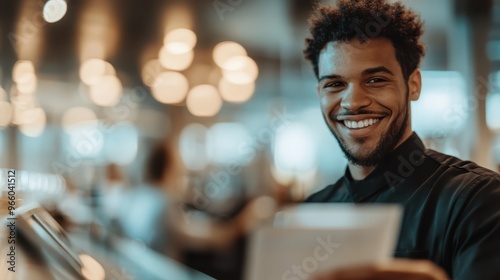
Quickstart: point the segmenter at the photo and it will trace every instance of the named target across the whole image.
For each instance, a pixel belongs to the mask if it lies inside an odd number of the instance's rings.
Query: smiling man
[[[311,38],[306,39],[305,55],[312,63],[318,81],[317,90],[324,119],[349,161],[344,177],[308,198],[305,202],[398,203],[404,207],[404,216],[395,256],[401,258],[390,262],[343,269],[324,275],[325,279],[445,279],[449,277],[462,280],[477,279],[500,279],[500,175],[471,162],[462,160],[425,148],[419,137],[412,131],[410,102],[419,98],[422,83],[419,65],[425,50],[420,38],[423,32],[422,23],[418,16],[399,3],[389,3],[382,0],[339,0],[336,7],[319,5],[310,21]]]

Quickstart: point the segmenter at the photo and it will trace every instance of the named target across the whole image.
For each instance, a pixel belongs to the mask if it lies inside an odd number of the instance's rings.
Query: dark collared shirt
[[[452,278],[460,280],[485,279],[500,280],[500,175],[469,161],[465,161],[425,148],[419,137],[414,134],[396,149],[363,180],[359,181],[353,180],[348,169],[343,177],[333,184],[309,197],[305,202],[396,203],[404,206],[404,215],[395,257],[429,259],[443,267]]]

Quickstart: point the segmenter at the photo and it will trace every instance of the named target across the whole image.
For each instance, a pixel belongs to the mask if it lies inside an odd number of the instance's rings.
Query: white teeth
[[[378,122],[380,120],[378,119],[365,119],[367,120],[357,121],[359,122],[354,121],[344,120],[344,125],[349,128],[362,128],[370,126]]]

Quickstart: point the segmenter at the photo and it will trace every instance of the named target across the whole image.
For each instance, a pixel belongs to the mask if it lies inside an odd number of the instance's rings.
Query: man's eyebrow
[[[362,71],[362,75],[368,75],[377,73],[382,72],[389,74],[393,76],[394,76],[394,73],[387,68],[383,66],[378,66],[380,67],[369,68]],[[325,80],[330,79],[343,79],[343,77],[339,75],[335,74],[330,74],[332,75],[325,75],[321,76],[318,80],[318,83],[320,83]]]
[[[379,72],[383,72],[391,75],[394,76],[393,72],[388,69],[387,68],[383,66],[378,66],[380,67],[370,68],[366,69],[362,71],[362,75],[367,75],[374,74]]]
[[[329,79],[343,79],[342,76],[334,74],[330,75],[326,75],[322,76],[318,79],[318,83],[320,83],[324,80]]]

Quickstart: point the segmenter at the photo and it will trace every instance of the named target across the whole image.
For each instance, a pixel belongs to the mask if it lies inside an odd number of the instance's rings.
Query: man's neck
[[[353,179],[358,181],[361,180],[365,179],[376,167],[377,166],[365,166],[355,165],[349,162],[348,167],[351,175]],[[404,142],[411,136],[413,132],[410,129],[409,132],[406,132],[396,146],[395,149],[401,145]]]
[[[363,166],[355,165],[351,163],[350,162],[348,166],[351,175],[354,180],[362,180],[368,176],[375,168],[375,166]]]

